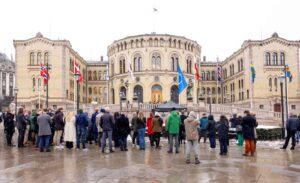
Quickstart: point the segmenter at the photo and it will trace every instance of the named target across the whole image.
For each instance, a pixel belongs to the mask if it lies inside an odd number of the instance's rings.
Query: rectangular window
[[[296,105],[291,105],[291,109],[294,110],[296,109]]]
[[[259,105],[260,110],[261,109],[264,109],[264,105]]]

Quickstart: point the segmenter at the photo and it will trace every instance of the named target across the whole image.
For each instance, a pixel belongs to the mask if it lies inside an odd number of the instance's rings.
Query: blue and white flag
[[[186,89],[188,85],[186,81],[180,66],[178,63],[178,91],[179,95],[183,90],[184,92],[185,87]]]

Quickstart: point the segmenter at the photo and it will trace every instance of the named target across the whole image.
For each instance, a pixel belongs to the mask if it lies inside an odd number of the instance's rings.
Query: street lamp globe
[[[282,72],[281,75],[279,77],[280,83],[283,83],[285,79],[285,76]]]
[[[18,92],[18,88],[16,86],[14,89],[14,93],[17,94]]]

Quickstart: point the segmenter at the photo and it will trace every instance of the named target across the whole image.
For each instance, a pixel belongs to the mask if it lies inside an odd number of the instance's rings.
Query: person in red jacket
[[[151,147],[154,147],[154,141],[153,134],[154,134],[152,126],[153,126],[153,114],[151,111],[149,118],[147,120],[147,131],[150,142]]]

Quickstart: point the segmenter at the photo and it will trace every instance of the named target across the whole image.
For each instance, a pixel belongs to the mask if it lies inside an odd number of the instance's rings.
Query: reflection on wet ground
[[[94,183],[106,182],[110,183],[117,182],[149,182],[153,183],[160,182],[172,183],[183,182],[220,182],[224,183],[243,182],[276,182],[281,183],[296,182],[300,182],[300,149],[298,146],[294,152],[288,150],[284,151],[279,149],[281,143],[274,143],[275,145],[266,147],[266,143],[259,143],[258,148],[258,152],[255,157],[242,157],[243,148],[236,146],[233,141],[230,145],[228,156],[219,156],[219,149],[210,150],[209,143],[200,143],[200,159],[201,163],[199,165],[191,164],[186,166],[184,156],[184,146],[180,147],[180,154],[167,154],[167,142],[164,140],[162,149],[158,150],[147,146],[146,151],[140,151],[130,147],[128,152],[120,152],[117,148],[115,153],[111,154],[102,154],[95,145],[90,145],[88,152],[73,150],[55,150],[49,153],[41,153],[34,148],[30,147],[19,149],[15,147],[9,148],[2,143],[0,153],[0,183],[4,182],[25,183],[29,182],[46,183],[50,182],[59,183],[81,183],[85,182]],[[4,141],[2,134],[1,140]]]

